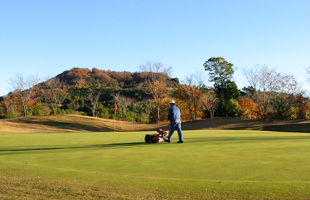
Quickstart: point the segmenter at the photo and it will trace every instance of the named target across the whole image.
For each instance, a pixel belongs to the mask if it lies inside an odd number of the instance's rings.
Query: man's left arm
[[[172,116],[172,110],[173,109],[169,108],[168,113],[168,120],[170,120]]]

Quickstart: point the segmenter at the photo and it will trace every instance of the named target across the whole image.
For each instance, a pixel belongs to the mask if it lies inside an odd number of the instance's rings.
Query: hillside
[[[46,116],[52,114],[74,114],[81,113],[88,116],[95,116],[107,119],[114,119],[132,121],[146,122],[155,121],[155,106],[154,99],[147,87],[146,80],[149,75],[149,72],[130,72],[126,71],[118,72],[115,71],[83,68],[72,68],[42,82],[38,83],[39,79],[27,84],[32,85],[26,90],[19,88],[9,93],[5,96],[0,98],[0,119],[5,119],[23,116]],[[179,82],[177,78],[170,78],[166,73],[155,72],[157,79],[165,83],[165,88],[169,91],[178,86]],[[27,102],[21,101],[21,95],[27,96]],[[118,105],[119,112],[114,113],[114,104]]]
[[[29,117],[9,119],[0,119],[0,132],[25,132],[23,133],[32,132],[86,132],[113,132],[115,126],[115,131],[154,131],[154,134],[159,127],[165,129],[168,122],[157,124],[149,124],[120,121],[116,121],[108,119],[96,118],[86,116],[74,115],[50,115],[52,116]],[[182,122],[182,129],[185,130],[219,129],[234,130],[260,130],[294,132],[310,132],[310,120],[297,120],[279,121],[257,120],[252,120],[236,118],[216,118],[214,119],[210,119],[194,121]]]
[[[116,131],[136,131],[156,129],[159,126],[156,124],[143,124],[131,122],[123,121],[116,121],[108,119],[96,118],[87,116],[75,115],[52,115],[48,116],[42,116],[38,117],[36,116],[19,118],[9,119],[4,119],[0,120],[0,132],[83,132],[87,131],[94,132],[109,132],[114,131],[114,126]]]

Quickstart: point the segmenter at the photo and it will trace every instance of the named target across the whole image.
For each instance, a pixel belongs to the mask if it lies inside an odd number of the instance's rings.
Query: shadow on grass
[[[299,132],[310,133],[310,125],[308,124],[289,124],[287,125],[273,125],[264,127],[262,130],[267,131],[272,131],[289,132]]]
[[[228,117],[226,118],[218,118],[202,120],[187,122],[182,123],[182,129],[185,130],[213,129],[228,130],[260,130],[267,131],[288,132],[295,132],[310,133],[310,125],[309,120],[300,119],[292,120],[275,121],[271,120],[264,120],[254,119],[252,120]]]
[[[191,121],[183,122],[182,125],[182,130],[196,130],[212,128],[219,128],[223,126],[224,125],[237,125],[243,122],[245,120],[238,118],[226,117],[228,118],[219,118],[207,119],[203,120]]]
[[[268,131],[283,132],[310,133],[310,124],[300,124],[296,123],[280,124],[275,125],[263,124],[254,124],[256,123],[250,124],[245,124],[239,124],[238,126],[232,127],[222,128],[222,130],[255,130]]]
[[[85,149],[104,148],[123,147],[143,146],[150,145],[152,145],[151,144],[143,142],[134,142],[130,143],[121,143],[101,144],[94,145],[76,146],[67,146],[45,147],[31,148],[27,148],[21,149],[23,148],[17,149],[19,148],[13,149],[0,149],[0,156],[3,155],[16,154],[25,153],[29,153],[39,151],[45,151],[64,150],[74,150]]]

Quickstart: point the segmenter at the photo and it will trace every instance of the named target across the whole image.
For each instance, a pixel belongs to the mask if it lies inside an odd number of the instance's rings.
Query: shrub
[[[16,118],[16,115],[12,112],[7,112],[4,116],[4,118]]]
[[[44,115],[43,108],[42,104],[40,103],[35,103],[35,105],[33,109],[32,110],[32,115],[39,116],[43,116]]]
[[[239,104],[237,100],[233,99],[231,99],[230,102],[229,108],[230,116],[241,117],[243,117],[246,112],[246,109],[243,109]]]
[[[305,114],[305,119],[310,119],[310,111],[308,109]]]
[[[297,117],[297,109],[295,107],[291,107],[285,114],[285,118],[288,119],[296,119]]]
[[[127,111],[126,114],[126,121],[136,122],[137,120],[137,114],[136,113],[131,111]]]
[[[63,109],[59,109],[58,113],[61,114],[68,114],[65,112],[67,111]]]
[[[284,117],[283,115],[283,119],[296,119],[297,117],[297,108],[293,107],[291,107],[287,112],[286,110]],[[275,111],[275,112],[270,113],[269,115],[271,119],[281,120],[281,117],[278,112]],[[306,114],[307,116],[307,111]]]
[[[111,115],[110,116],[109,110],[102,105],[103,104],[99,102],[97,105],[95,113],[95,116],[98,117],[102,118],[109,119]]]
[[[47,106],[43,106],[42,110],[45,116],[46,115],[50,115],[51,111],[51,109]]]
[[[31,107],[28,107],[28,111],[27,116],[33,116],[33,110],[35,110]],[[24,111],[23,114],[24,116]]]
[[[137,122],[144,123],[149,123],[150,120],[147,114],[145,113],[141,114],[143,115],[138,115],[137,118]]]

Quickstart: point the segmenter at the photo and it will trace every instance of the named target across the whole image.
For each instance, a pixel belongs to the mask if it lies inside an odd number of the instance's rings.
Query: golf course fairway
[[[306,133],[221,130],[199,130],[197,131],[184,131],[184,144],[177,144],[177,132],[173,137],[171,143],[165,143],[148,144],[144,142],[144,135],[157,132],[97,132],[75,133],[0,133],[0,199],[310,199],[310,134]]]

